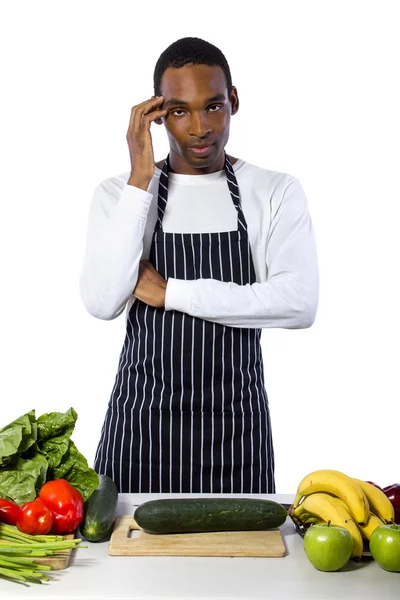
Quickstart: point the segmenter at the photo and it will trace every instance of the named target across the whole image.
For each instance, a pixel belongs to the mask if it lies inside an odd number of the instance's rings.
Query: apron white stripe
[[[182,331],[181,354],[181,393],[180,408],[181,412],[180,417],[180,492],[182,493],[183,482],[182,478],[183,470],[183,414],[183,372],[184,368],[183,361],[184,337],[185,315],[183,312],[182,321]]]
[[[149,493],[153,492],[152,491],[152,436],[151,432],[152,414],[152,408],[155,397],[154,395],[156,380],[154,377],[153,384],[151,394],[151,400],[149,406],[149,413],[148,417],[149,421],[148,423],[149,441]],[[153,373],[155,370],[155,351],[156,343],[155,334],[156,326],[155,328],[156,315],[156,311],[154,311],[153,318],[153,325],[152,329],[153,335],[153,344],[152,365]]]
[[[258,376],[258,372],[256,368],[257,352],[257,346],[256,342],[258,337],[254,334],[254,354],[253,369],[255,377],[254,378],[255,385],[254,386],[256,390],[257,396],[257,400],[259,412],[258,417],[259,415],[259,482],[258,493],[261,493],[262,466],[262,416],[260,400],[259,393]]]
[[[245,462],[244,461],[244,439],[245,417],[243,401],[244,377],[242,368],[243,364],[243,329],[240,329],[240,362],[241,384],[241,400],[242,422],[241,445],[241,493],[243,493],[244,479],[244,473],[243,471]],[[242,258],[242,254],[239,250],[240,277],[241,281],[241,285],[243,285],[243,273]],[[248,413],[246,416],[248,417]]]
[[[263,385],[262,390],[266,411],[266,458],[267,480],[267,485],[271,490],[275,491],[274,485],[273,462],[274,461],[273,454],[272,432],[271,427],[270,416],[268,404],[268,400],[265,388]],[[261,361],[261,354],[262,356],[261,344],[259,345],[260,359]],[[262,374],[263,372],[263,365],[262,368]],[[270,468],[267,468],[269,464]]]
[[[203,491],[203,473],[204,451],[204,384],[201,388],[201,449],[200,480],[200,493],[204,492]],[[204,380],[204,355],[205,333],[205,321],[203,321],[202,326],[202,362],[201,379],[203,385]]]
[[[225,420],[224,415],[225,411],[224,376],[225,378],[224,367],[225,363],[224,358],[225,355],[224,350],[225,336],[226,328],[223,329],[222,340],[221,361],[222,365],[221,384],[221,409],[223,414],[221,418],[222,431],[221,448],[221,493],[224,493],[223,477],[224,467],[224,456],[225,432]],[[222,260],[221,247],[221,236],[218,231],[219,249],[219,265],[221,277],[221,280],[224,281],[223,264]]]
[[[159,410],[159,450],[160,454],[159,461],[159,490],[162,491],[163,490],[162,481],[162,459],[163,461],[162,452],[162,412],[163,396],[165,385],[164,366],[165,362],[164,357],[164,340],[165,336],[164,331],[165,317],[166,313],[164,310],[163,314],[162,331],[161,358],[162,374],[161,372],[162,387],[160,395]],[[166,239],[164,235],[163,238],[164,262],[164,272],[167,273],[166,250]]]
[[[172,447],[173,449],[172,443],[173,423],[172,416],[173,388],[174,371],[173,368],[173,355],[174,333],[174,328],[175,314],[173,314],[172,319],[171,343],[170,358],[171,372],[170,370],[171,376],[171,390],[169,407],[170,419],[170,431],[169,429],[170,437],[169,443],[170,445],[169,451],[170,473],[169,481],[170,483],[170,492],[172,492],[172,467],[173,463],[172,456]]]
[[[211,402],[211,455],[210,478],[210,492],[213,493],[213,485],[214,453],[215,422],[214,415],[214,400],[214,375],[215,345],[215,323],[212,324],[213,330],[213,345],[214,353],[213,351],[212,356],[211,395],[212,395]],[[211,234],[209,234],[209,255],[208,253],[210,276],[212,280],[214,278],[212,264],[211,241]]]
[[[205,322],[203,319],[202,336],[202,362],[201,383],[202,381],[201,390],[201,450],[200,483],[200,493],[204,492],[203,491],[203,473],[204,451],[204,384],[204,367],[205,357],[204,353],[205,333]],[[200,246],[199,250],[200,258],[200,277],[203,273],[203,238],[204,237],[200,236]]]
[[[194,328],[195,322],[193,318],[192,323],[192,350],[191,357],[192,355],[191,374],[191,380],[192,384],[191,391],[191,447],[190,476],[190,492],[194,491],[193,490],[193,465],[194,443],[194,433],[193,429],[194,425],[194,417],[193,413],[194,401]]]
[[[234,382],[235,369],[234,362],[234,349],[233,328],[230,328],[231,338],[231,357],[232,379],[231,383],[232,391],[231,407],[232,415],[231,413],[232,425],[231,450],[231,494],[234,490],[234,482],[233,478],[234,474],[234,451],[235,429],[235,418],[234,401],[235,397]],[[230,281],[233,281],[233,264],[231,242],[231,237],[228,233],[229,250],[230,270]]]
[[[115,471],[115,465],[114,461],[115,455],[115,434],[116,426],[117,425],[113,426],[114,418],[114,413],[115,411],[115,418],[118,419],[118,406],[117,404],[114,411],[114,403],[111,403],[111,415],[109,423],[107,440],[106,455],[110,457],[110,452],[112,452],[111,459],[111,471],[113,480],[116,481],[117,477]],[[128,347],[126,355],[126,361],[122,369],[120,381],[120,386],[117,398],[117,402],[121,398],[124,376],[124,368],[127,363],[130,344],[130,339],[128,342]],[[110,444],[112,441],[112,450],[110,450]]]
[[[183,313],[182,320],[182,332],[181,355],[181,399],[180,403],[181,415],[181,424],[180,447],[180,493],[182,493],[183,485],[183,413],[183,399],[184,395],[183,378],[184,367],[183,358],[185,323],[185,313]],[[186,248],[184,244],[184,237],[181,233],[181,239],[183,255],[183,271],[186,275]]]
[[[251,410],[251,434],[250,432],[251,440],[251,460],[250,483],[250,489],[251,493],[254,493],[253,484],[254,455],[254,412],[255,411]],[[249,399],[251,398],[250,385],[250,368],[249,370],[250,362],[250,346],[251,342],[250,337],[250,329],[247,329],[247,334],[248,342],[247,349],[248,347],[247,362],[248,386],[248,395]]]
[[[265,417],[264,421],[265,423],[265,437],[264,441],[265,445],[265,467],[267,479],[267,485],[269,482],[268,464],[269,452],[269,429],[268,425],[267,404],[267,398],[266,398],[264,386],[261,386],[261,391],[264,403]],[[258,346],[259,354],[260,361],[261,361],[261,357],[260,353],[261,349],[260,343]]]
[[[164,311],[162,319],[161,344],[161,357],[162,369],[161,378],[163,383],[162,388],[160,393],[159,410],[157,417],[159,421],[159,490],[162,491],[162,411],[163,395],[165,386],[164,371],[164,354],[165,322],[165,313]]]
[[[128,401],[129,397],[129,393],[127,393],[123,406],[122,410],[123,414],[123,432],[121,440],[120,450],[118,458],[120,466],[119,482],[120,481],[122,487],[124,483],[123,478],[123,464],[122,460],[123,454],[123,446],[125,437],[126,427],[125,429],[126,421],[126,405]],[[117,437],[117,432],[119,428],[118,423],[120,416],[118,409],[117,411],[117,421],[115,427],[114,433],[113,456],[113,465],[115,462],[115,445]],[[133,361],[133,357],[134,339],[131,345],[131,354],[130,358],[129,365],[132,365]],[[131,372],[130,368],[128,372],[127,385],[127,391],[129,390],[130,386],[129,387]],[[135,379],[135,403],[137,396],[137,376]],[[138,351],[137,355],[139,356],[140,352],[140,338],[138,341]],[[137,312],[135,312],[136,320],[138,324]],[[135,367],[137,374],[137,366],[138,362],[137,360]]]
[[[251,416],[251,478],[250,489],[253,494],[255,492],[254,487],[254,412],[252,409]],[[248,390],[249,398],[251,398],[250,385],[251,385],[250,364],[251,340],[255,333],[256,332],[252,329],[253,330],[247,329],[248,337],[248,359],[247,363],[248,383]],[[251,254],[249,251],[247,254],[248,259],[246,279],[247,281],[251,281]],[[258,407],[260,408],[259,400],[258,402]]]
[[[191,371],[191,446],[190,477],[190,493],[193,489],[193,465],[194,443],[194,417],[193,413],[194,399],[194,328],[195,322],[193,318],[192,323],[192,335],[191,339],[192,347],[191,354],[192,358]],[[191,234],[191,244],[193,261],[194,273],[195,279],[197,279],[196,267],[195,252],[194,247],[193,234]]]
[[[139,458],[138,456],[139,464],[139,494],[142,490],[142,461],[143,443],[142,420],[142,413],[143,407],[145,400],[146,395],[147,375],[147,370],[145,366],[147,359],[147,343],[148,337],[147,316],[149,305],[146,304],[144,321],[145,325],[145,340],[144,344],[145,350],[145,354],[143,364],[144,365],[145,377],[142,393],[142,401],[139,410]],[[130,454],[130,462],[131,460],[132,456],[132,452],[133,436],[131,436]],[[132,471],[132,466],[131,461],[130,464],[130,474]]]
[[[154,378],[152,392],[152,398],[149,407],[149,466],[149,493],[153,492],[152,491],[152,459],[153,441],[153,437],[151,432],[152,416],[152,409],[155,398],[154,393],[156,381],[156,378]],[[155,322],[156,312],[154,312],[153,325],[153,355],[152,359],[153,373],[155,368],[155,352],[156,344],[155,333],[156,335],[155,326]],[[159,268],[158,257],[158,253],[156,253],[155,260],[155,268],[158,272]],[[155,241],[157,244],[158,238],[158,233],[155,233]]]
[[[170,492],[172,492],[173,487],[172,483],[172,479],[173,451],[173,417],[172,408],[174,389],[174,378],[173,359],[174,355],[173,351],[174,343],[174,333],[175,315],[175,311],[173,311],[171,329],[171,341],[170,362],[171,384],[170,402],[169,406],[170,416],[170,479]],[[174,278],[176,278],[176,248],[175,235],[173,232],[173,262]]]

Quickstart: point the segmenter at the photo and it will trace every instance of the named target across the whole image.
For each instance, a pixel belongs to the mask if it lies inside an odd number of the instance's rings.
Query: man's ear
[[[237,89],[235,86],[232,86],[232,90],[230,98],[231,106],[231,114],[233,115],[237,113],[239,109],[239,99]]]

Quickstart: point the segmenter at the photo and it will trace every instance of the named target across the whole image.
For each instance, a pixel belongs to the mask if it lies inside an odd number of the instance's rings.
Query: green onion
[[[14,539],[21,540],[30,541],[34,543],[38,543],[52,541],[62,541],[66,538],[61,535],[36,535],[26,534],[18,530],[17,527],[0,523],[0,540],[5,539],[7,535],[7,537],[11,537]]]
[[[50,535],[42,535],[34,536],[20,532],[16,527],[7,525],[0,523],[0,576],[10,580],[37,583],[41,583],[50,580],[42,571],[47,571],[52,570],[52,566],[36,564],[33,558],[53,555],[57,552],[59,556],[64,556],[62,552],[74,548],[88,548],[80,544],[81,538],[66,539],[64,536]]]

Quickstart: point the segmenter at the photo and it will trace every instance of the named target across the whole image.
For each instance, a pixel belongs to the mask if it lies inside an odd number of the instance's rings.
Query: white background
[[[292,174],[300,180],[307,197],[317,239],[320,274],[320,303],[315,325],[305,330],[264,329],[262,343],[275,446],[277,492],[293,494],[300,479],[314,468],[332,468],[385,485],[399,481],[399,306],[399,216],[400,121],[398,1],[342,1],[211,2],[169,1],[137,2],[39,2],[2,3],[0,124],[1,208],[1,328],[0,427],[35,407],[36,414],[73,408],[80,414],[72,439],[92,464],[125,333],[125,315],[107,323],[88,315],[79,296],[78,282],[83,261],[88,211],[94,187],[102,180],[130,170],[126,133],[132,106],[151,97],[153,68],[161,52],[179,37],[198,36],[218,46],[227,57],[240,100],[240,111],[232,119],[227,152],[262,167]],[[164,128],[152,125],[156,161],[164,159],[169,148]]]

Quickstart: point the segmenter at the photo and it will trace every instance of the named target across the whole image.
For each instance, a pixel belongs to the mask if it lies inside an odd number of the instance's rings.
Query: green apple
[[[308,559],[318,570],[325,571],[336,571],[344,567],[352,555],[353,544],[350,532],[346,528],[329,524],[316,524],[310,527],[306,532],[304,536],[304,549]]]
[[[392,524],[377,527],[372,534],[369,544],[370,551],[375,561],[385,570],[396,572],[400,572],[400,525]]]

